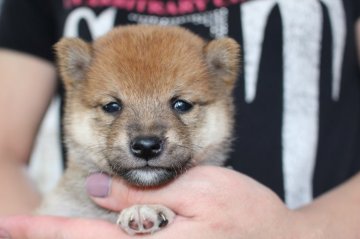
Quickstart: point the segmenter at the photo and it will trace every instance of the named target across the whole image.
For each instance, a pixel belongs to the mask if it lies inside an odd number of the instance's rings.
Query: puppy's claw
[[[159,226],[159,228],[162,228],[166,226],[167,224],[168,226],[168,221],[164,214],[160,212],[158,215],[159,217],[159,223],[160,221]]]

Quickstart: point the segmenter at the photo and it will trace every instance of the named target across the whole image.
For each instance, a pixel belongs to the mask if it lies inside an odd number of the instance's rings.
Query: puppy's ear
[[[236,82],[239,70],[240,60],[240,47],[238,43],[234,40],[230,38],[221,38],[223,39],[214,40],[208,43],[204,48],[206,60],[211,72],[215,75],[216,78],[221,79],[230,90],[232,90]]]
[[[92,49],[91,44],[87,43],[80,39],[74,38],[64,38],[55,45],[55,49],[57,57],[60,73],[65,86],[66,90],[70,91],[71,90],[82,81],[84,80],[86,72],[89,66],[91,60],[92,54]]]

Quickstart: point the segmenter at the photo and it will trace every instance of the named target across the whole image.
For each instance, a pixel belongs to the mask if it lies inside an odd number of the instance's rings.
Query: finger
[[[117,211],[135,204],[161,204],[170,208],[176,212],[181,210],[183,216],[188,216],[190,217],[194,215],[193,208],[188,206],[194,203],[195,199],[197,202],[210,195],[219,194],[219,188],[222,188],[234,186],[231,180],[234,177],[239,177],[240,174],[228,169],[218,167],[204,166],[200,166],[189,170],[189,171],[167,185],[157,188],[140,189],[129,185],[122,180],[114,177],[110,186],[109,194],[104,197],[91,197],[97,204],[110,210]],[[190,211],[185,211],[187,207]]]
[[[43,217],[20,216],[3,219],[0,219],[0,228],[9,234],[11,239],[47,239],[51,238],[56,239],[81,239],[86,238],[90,239],[107,238],[117,238],[126,239],[130,238],[115,225],[103,221],[93,220],[73,219],[69,219],[57,217]]]

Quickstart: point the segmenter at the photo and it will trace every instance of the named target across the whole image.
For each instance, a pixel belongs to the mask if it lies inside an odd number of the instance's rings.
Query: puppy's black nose
[[[135,156],[143,159],[148,160],[157,156],[161,154],[163,147],[163,142],[160,138],[153,136],[145,136],[143,137],[138,137],[134,139],[131,143],[130,147],[131,151]]]

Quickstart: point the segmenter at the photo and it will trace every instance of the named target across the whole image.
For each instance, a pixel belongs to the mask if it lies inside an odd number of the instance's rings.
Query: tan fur
[[[69,167],[54,194],[45,203],[44,212],[74,216],[99,217],[114,221],[115,215],[94,206],[84,191],[85,177],[92,172],[104,172],[115,176],[124,168],[131,168],[144,166],[129,151],[129,143],[139,135],[155,135],[163,138],[165,142],[164,151],[160,156],[148,163],[151,167],[161,167],[175,170],[175,175],[195,165],[204,164],[222,165],[230,149],[231,135],[233,124],[233,110],[232,93],[237,77],[239,66],[239,46],[234,40],[227,38],[207,42],[186,30],[178,27],[130,26],[117,28],[91,44],[78,39],[63,39],[56,46],[60,71],[66,90],[65,125],[65,140],[69,157]],[[176,98],[193,103],[192,110],[183,114],[176,113],[171,107],[171,101]],[[123,109],[115,115],[105,113],[102,108],[106,104],[113,101],[120,101]],[[154,181],[148,184],[140,181],[139,186],[155,185],[166,182],[169,178],[165,180]]]

